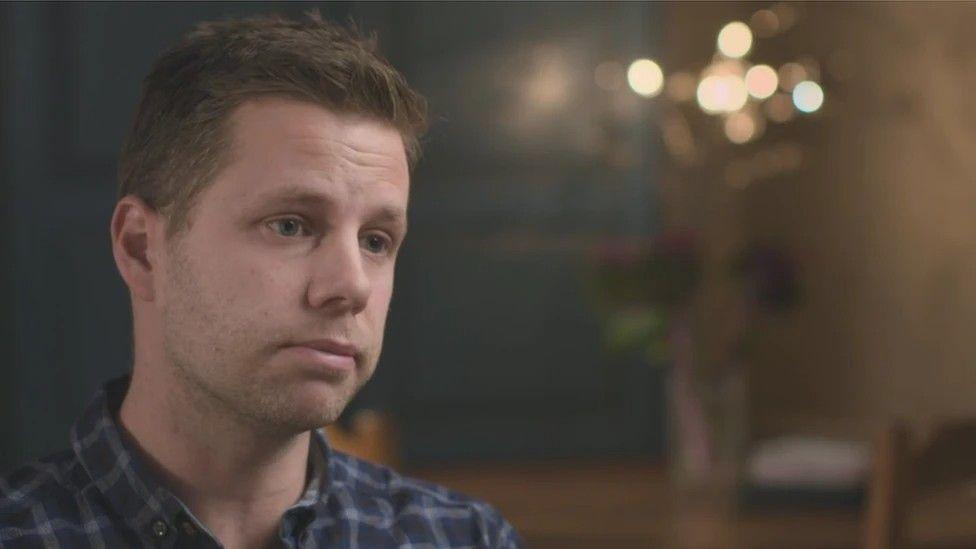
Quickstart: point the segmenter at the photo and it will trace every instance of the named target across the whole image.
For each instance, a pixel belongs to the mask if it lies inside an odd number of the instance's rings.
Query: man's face
[[[249,420],[298,432],[333,422],[357,390],[371,377],[379,357],[393,282],[396,254],[405,236],[409,178],[403,142],[395,128],[367,118],[336,114],[313,104],[278,98],[263,98],[245,103],[233,114],[231,161],[195,202],[186,231],[165,246],[166,259],[160,262],[157,291],[165,356],[191,390]]]

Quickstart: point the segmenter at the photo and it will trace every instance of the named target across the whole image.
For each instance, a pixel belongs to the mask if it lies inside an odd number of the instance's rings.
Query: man
[[[110,223],[115,262],[131,293],[134,331],[133,374],[106,384],[71,430],[71,449],[21,468],[0,480],[0,547],[36,547],[512,547],[521,544],[516,532],[488,505],[330,450],[319,427],[334,422],[350,399],[372,375],[379,356],[393,283],[395,258],[406,234],[409,173],[425,123],[425,101],[364,41],[314,15],[300,22],[268,17],[201,24],[158,60],[144,83],[138,114],[120,155],[120,197]]]

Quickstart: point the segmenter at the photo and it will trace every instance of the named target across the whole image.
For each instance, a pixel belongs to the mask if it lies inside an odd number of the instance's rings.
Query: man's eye
[[[380,254],[389,252],[392,247],[392,244],[388,238],[382,235],[376,233],[367,235],[363,239],[363,244],[371,253]]]
[[[280,236],[290,237],[300,235],[303,228],[302,220],[295,218],[282,218],[269,222],[269,224]]]

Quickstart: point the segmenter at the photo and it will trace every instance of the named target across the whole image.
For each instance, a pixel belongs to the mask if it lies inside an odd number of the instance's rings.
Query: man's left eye
[[[389,239],[382,235],[373,233],[375,234],[370,234],[363,237],[363,245],[372,253],[380,254],[388,252],[392,245],[389,240]]]
[[[269,222],[269,224],[280,236],[290,237],[300,235],[303,229],[303,224],[301,220],[296,218],[282,218]]]

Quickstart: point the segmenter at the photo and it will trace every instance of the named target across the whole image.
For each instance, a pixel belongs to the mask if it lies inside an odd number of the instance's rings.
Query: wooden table
[[[572,461],[512,464],[488,464],[425,468],[408,471],[411,475],[444,485],[493,503],[520,532],[532,548],[540,549],[610,548],[737,549],[804,549],[857,548],[861,538],[861,517],[858,509],[798,510],[738,510],[729,500],[714,499],[688,500],[672,487],[661,467],[634,460]],[[914,526],[927,544],[942,547],[976,547],[976,543],[964,544],[958,539],[976,539],[976,506],[970,506],[968,515],[959,503],[943,503],[927,511]]]

